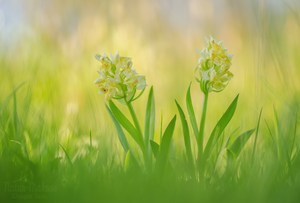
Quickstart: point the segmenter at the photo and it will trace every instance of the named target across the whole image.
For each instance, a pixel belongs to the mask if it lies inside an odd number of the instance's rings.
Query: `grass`
[[[296,5],[289,7],[292,11],[275,15],[262,4],[256,4],[253,12],[236,3],[246,16],[228,8],[234,20],[227,16],[225,27],[202,28],[205,35],[215,30],[234,55],[232,71],[235,76],[224,92],[209,95],[204,132],[199,132],[203,97],[196,82],[191,83],[196,59],[195,46],[201,47],[203,36],[198,30],[188,28],[189,37],[164,21],[164,16],[159,19],[145,18],[143,11],[152,11],[146,2],[126,20],[118,12],[123,4],[115,11],[114,6],[87,8],[82,4],[75,12],[89,11],[79,16],[79,30],[70,35],[57,37],[61,30],[49,24],[49,30],[37,24],[34,39],[25,36],[19,44],[9,48],[0,47],[0,202],[279,202],[299,202],[300,176],[299,102],[299,22]],[[97,65],[93,58],[94,52],[120,49],[120,53],[131,55],[138,71],[146,75],[148,86],[142,96],[131,104],[123,105],[116,101],[105,106],[104,98],[97,94],[96,88],[92,82],[95,78]],[[198,161],[198,148],[202,149],[206,164],[200,179]],[[92,32],[86,30],[99,18],[99,22]],[[141,25],[145,25],[146,34],[136,29]],[[57,16],[64,17],[64,4]],[[74,39],[78,39],[83,45],[74,46]],[[118,32],[113,32],[115,27],[119,27]]]
[[[279,113],[274,108],[274,119],[261,122],[265,116],[260,112],[256,128],[255,137],[250,137],[248,132],[236,137],[234,142],[230,139],[227,131],[222,135],[223,139],[219,141],[219,151],[212,155],[210,163],[216,165],[208,165],[204,180],[199,182],[190,176],[188,161],[186,156],[171,149],[169,156],[160,158],[160,163],[167,163],[163,175],[145,171],[132,163],[125,169],[126,161],[123,153],[115,154],[105,142],[96,146],[92,144],[97,140],[93,135],[93,131],[86,130],[88,142],[81,142],[77,145],[70,139],[64,143],[56,137],[57,130],[54,123],[50,129],[38,116],[31,122],[34,109],[31,105],[30,90],[26,92],[26,84],[22,84],[1,102],[1,157],[0,162],[1,198],[3,202],[28,200],[29,201],[62,202],[66,201],[137,202],[143,201],[148,202],[166,202],[171,201],[178,202],[187,201],[192,202],[205,201],[216,202],[220,201],[225,202],[297,202],[299,196],[297,192],[300,188],[299,175],[300,161],[297,137],[297,128],[298,118],[294,111],[283,112]],[[236,154],[241,152],[240,156],[227,159],[225,145],[230,145],[229,149]],[[170,140],[166,137],[166,145],[162,139],[161,147],[165,150]],[[241,151],[240,146],[246,144],[245,149]],[[247,144],[244,139],[251,139]],[[262,139],[263,134],[267,136]]]
[[[198,135],[198,127],[189,126],[182,107],[176,103],[181,121],[177,126],[176,134],[184,144],[185,151],[176,151],[174,144],[170,145],[172,133],[167,133],[175,127],[166,127],[166,131],[162,130],[160,138],[155,135],[147,134],[148,139],[157,140],[150,143],[155,157],[158,161],[159,173],[143,169],[138,147],[125,133],[117,120],[113,120],[117,129],[109,132],[114,139],[109,141],[107,136],[101,137],[95,135],[98,133],[80,124],[81,119],[67,120],[74,124],[67,124],[70,131],[62,131],[59,126],[66,125],[64,119],[57,119],[54,115],[47,119],[47,114],[31,104],[37,100],[32,93],[31,87],[25,83],[21,83],[7,96],[2,99],[0,111],[1,140],[0,161],[1,198],[4,202],[17,201],[32,201],[59,202],[70,201],[135,202],[166,202],[170,201],[179,202],[185,201],[194,202],[203,201],[216,202],[220,201],[227,202],[297,202],[299,196],[297,192],[300,188],[299,175],[300,161],[297,134],[298,117],[296,113],[297,106],[293,105],[280,112],[274,107],[273,116],[265,117],[261,110],[258,116],[257,125],[248,127],[255,127],[255,136],[250,137],[254,130],[247,131],[239,136],[236,130],[232,131],[227,130],[223,132],[216,129],[224,129],[233,115],[237,102],[237,96],[216,126],[212,133],[217,135],[219,139],[212,141],[206,140],[204,154],[208,146],[216,145],[214,151],[209,153],[204,179],[198,181],[193,177],[194,158],[193,141],[197,136],[191,136],[188,130],[195,129],[194,134]],[[145,132],[152,127],[147,125],[154,115],[150,109],[155,107],[153,89],[150,87],[145,120]],[[187,99],[187,108],[189,117],[196,117],[191,103],[190,88],[188,88]],[[123,153],[117,148],[112,147],[117,141],[117,133],[124,150],[130,153]],[[133,154],[137,153],[137,157],[133,157],[129,149],[129,142],[132,149]],[[170,125],[175,125],[175,116]],[[111,108],[118,108],[114,105],[110,104]],[[158,144],[161,138],[161,150]],[[109,112],[106,113],[107,119],[109,119]],[[178,128],[182,124],[183,131]],[[130,130],[136,129],[129,125]],[[129,140],[124,141],[125,135]],[[212,140],[217,139],[212,136]]]

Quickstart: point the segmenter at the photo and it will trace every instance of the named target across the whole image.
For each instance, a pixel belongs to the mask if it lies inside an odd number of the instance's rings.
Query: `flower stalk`
[[[204,133],[205,127],[206,115],[208,103],[208,93],[204,94],[204,96],[202,109],[202,113],[200,125],[198,139],[198,163],[201,164],[202,164],[201,161],[202,160],[203,148]]]

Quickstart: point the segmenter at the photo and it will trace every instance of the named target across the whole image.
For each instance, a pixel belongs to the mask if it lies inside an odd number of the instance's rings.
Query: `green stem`
[[[146,166],[148,165],[148,158],[147,151],[144,144],[143,139],[143,134],[139,123],[135,112],[132,105],[130,101],[126,101],[126,104],[132,117],[134,124],[139,134],[138,137],[139,135],[140,140],[141,144],[140,142],[141,149],[143,153],[144,158]]]
[[[126,102],[131,115],[135,126],[137,129],[139,133],[139,135],[142,139],[142,131],[139,123],[135,112],[131,103],[132,102]]]
[[[203,151],[203,147],[204,133],[206,117],[207,108],[208,100],[208,93],[204,93],[204,98],[203,102],[202,113],[200,125],[198,139],[197,144],[198,142],[198,161],[199,167],[204,168],[201,165],[204,163],[201,163]]]

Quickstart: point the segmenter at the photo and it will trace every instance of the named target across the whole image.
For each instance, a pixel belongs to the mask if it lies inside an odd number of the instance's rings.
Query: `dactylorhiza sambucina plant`
[[[209,159],[214,150],[217,150],[216,145],[233,115],[237,106],[238,94],[219,120],[212,131],[204,148],[204,134],[205,124],[209,93],[214,92],[222,92],[234,75],[229,70],[231,65],[232,55],[228,54],[227,50],[223,47],[222,42],[219,42],[211,37],[207,41],[206,47],[201,51],[199,60],[195,70],[195,77],[200,86],[203,95],[204,93],[201,119],[198,125],[191,98],[190,87],[188,89],[186,96],[186,104],[190,123],[192,127],[197,143],[198,154],[196,160],[199,177],[203,176],[205,168],[208,164]],[[192,169],[194,169],[194,160],[191,148],[190,139],[189,126],[184,113],[180,105],[175,100],[181,119],[183,132],[186,151],[187,159]],[[242,134],[235,139],[235,141],[230,140],[227,144],[226,147],[227,152],[230,153],[230,157],[237,157],[248,139],[254,131],[253,129]],[[217,151],[218,155],[221,151]],[[212,165],[216,165],[215,161]]]
[[[155,121],[155,107],[153,87],[150,88],[146,107],[144,131],[142,131],[140,123],[132,104],[132,102],[139,98],[143,93],[146,87],[146,81],[144,76],[140,75],[134,70],[132,61],[129,57],[121,57],[118,53],[109,57],[105,55],[97,55],[96,59],[101,63],[98,71],[99,77],[95,82],[99,89],[101,94],[104,94],[107,102],[107,109],[113,121],[118,133],[119,139],[126,153],[125,164],[125,168],[127,168],[131,165],[138,165],[137,160],[137,155],[133,153],[123,129],[125,129],[138,146],[142,153],[144,158],[144,163],[148,171],[152,164],[152,157],[150,144],[151,144],[153,153],[156,158],[158,167],[162,167],[166,161],[170,143],[174,130],[176,120],[176,116],[173,117],[165,131],[160,142],[160,146],[155,142],[153,141],[154,137]],[[122,112],[112,100],[114,99],[127,106],[133,123]]]

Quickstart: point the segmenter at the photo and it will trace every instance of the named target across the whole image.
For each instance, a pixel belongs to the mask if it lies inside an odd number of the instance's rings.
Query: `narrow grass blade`
[[[252,158],[252,163],[254,160],[255,152],[256,148],[258,135],[260,124],[261,117],[263,109],[264,108],[261,108],[258,120],[256,129],[256,133],[253,147]]]
[[[20,122],[18,114],[17,106],[17,102],[16,91],[14,91],[13,96],[13,115],[14,131],[14,135],[15,137],[13,138],[17,138],[20,139],[20,135],[19,137],[20,131]]]
[[[251,136],[255,131],[255,129],[252,129],[245,132],[238,136],[235,140],[231,145],[227,147],[227,150],[229,150],[235,159],[236,158],[237,158],[241,152],[244,147]]]
[[[11,142],[17,144],[22,147],[23,147],[22,143],[20,141],[14,140],[8,140]]]
[[[11,93],[11,94],[7,96],[1,106],[0,111],[1,112],[6,108],[9,102],[9,101],[17,92],[25,83],[26,82],[23,82],[15,88],[14,89]]]
[[[143,148],[144,145],[143,140],[141,136],[137,130],[132,124],[119,109],[111,100],[109,103],[109,105],[110,109],[117,122],[119,122],[128,132],[141,148]]]
[[[150,90],[147,103],[145,118],[145,129],[144,133],[145,137],[145,142],[148,147],[149,143],[149,140],[153,139],[154,135],[155,123],[155,105],[154,98],[153,87],[151,87]]]
[[[89,135],[89,139],[90,137],[89,142],[89,146],[90,150],[91,150],[93,146],[92,141],[92,133],[90,129]]]
[[[275,130],[275,135],[277,150],[278,158],[281,159],[283,157],[285,140],[282,138],[281,127],[279,120],[278,114],[276,109],[274,105],[273,107],[273,111],[275,119],[275,126],[276,132]]]
[[[175,99],[175,101],[176,105],[178,109],[181,121],[183,133],[184,141],[186,150],[186,154],[189,162],[191,165],[193,162],[193,160],[191,146],[190,136],[188,124],[184,113],[181,107]]]
[[[275,147],[276,143],[277,142],[275,142],[273,134],[269,125],[266,119],[265,118],[265,123],[269,133],[271,139],[273,144],[274,144]]]
[[[160,141],[161,141],[163,133],[163,115],[161,111],[160,120],[160,132],[159,137]]]
[[[159,151],[159,143],[158,145],[155,141],[151,140],[150,139],[150,143],[153,154],[155,158],[157,158]]]
[[[24,134],[23,132],[24,146],[24,152],[28,160],[31,160],[33,153],[33,147],[31,139],[28,133],[29,132],[25,132]]]
[[[275,118],[276,125],[279,129],[280,124],[279,126],[279,119],[277,111],[274,105],[273,106],[273,110]]]
[[[67,158],[67,159],[71,166],[73,165],[73,164],[69,155],[65,148],[60,144],[59,145],[63,150]]]
[[[204,153],[204,157],[207,158],[211,152],[214,146],[222,133],[232,118],[236,109],[237,104],[239,95],[237,95],[230,105],[226,111],[222,116],[214,128],[210,136],[205,148]]]
[[[160,148],[158,160],[158,168],[159,166],[162,171],[167,161],[167,158],[170,146],[171,141],[174,131],[176,120],[176,115],[175,115],[170,122],[167,127],[165,131],[164,132],[161,143]]]
[[[106,106],[107,110],[109,113],[117,130],[117,133],[122,146],[126,153],[129,149],[129,146],[124,132],[121,126],[107,105]]]
[[[190,120],[194,134],[196,138],[197,139],[199,131],[197,125],[197,121],[195,115],[193,106],[191,96],[190,90],[191,86],[191,85],[190,83],[186,96],[186,104]]]
[[[293,137],[291,145],[290,151],[289,155],[290,153],[290,158],[291,156],[295,146],[295,142],[297,131],[297,126],[298,118],[298,114],[296,110],[295,122],[293,131],[292,135],[293,133]]]

